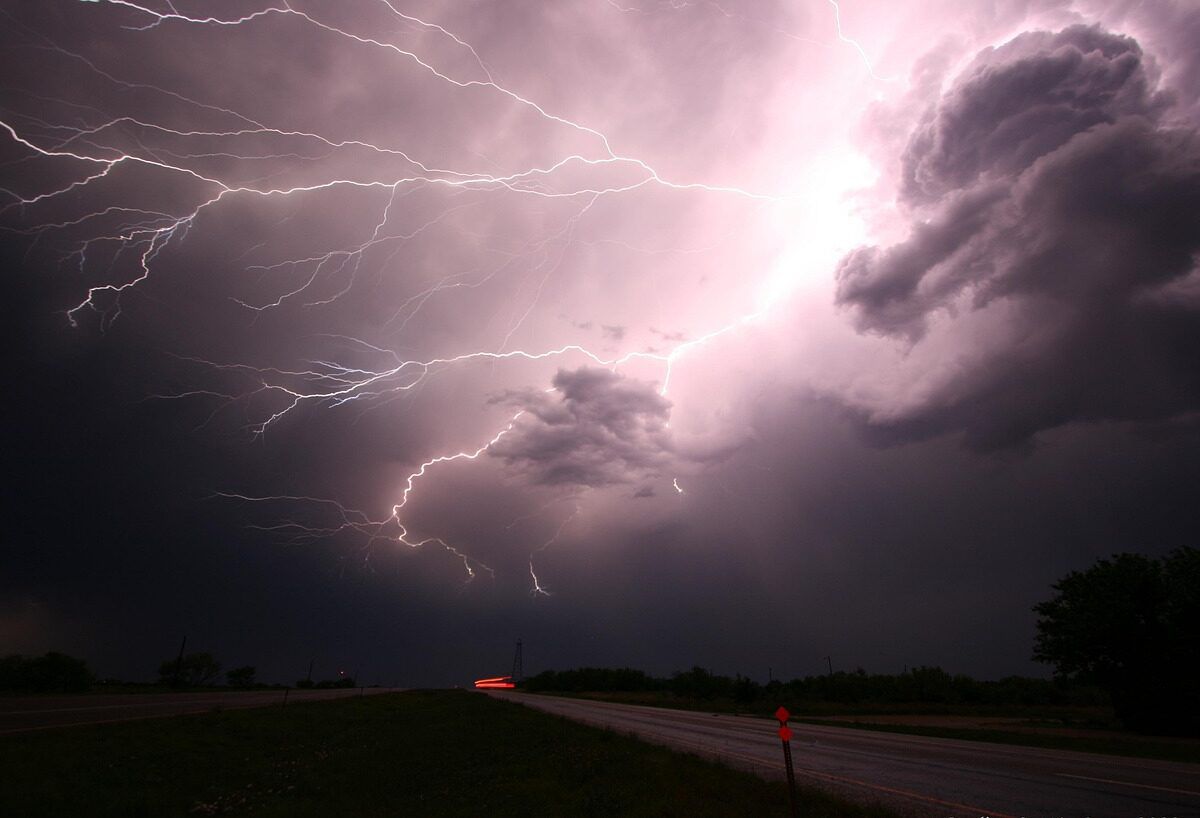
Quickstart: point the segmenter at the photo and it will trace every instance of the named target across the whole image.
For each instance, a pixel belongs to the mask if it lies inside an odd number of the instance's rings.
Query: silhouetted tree
[[[0,659],[0,689],[36,692],[82,692],[88,690],[95,679],[84,661],[61,653],[49,652],[40,657],[29,657],[13,654]]]
[[[226,679],[228,687],[239,688],[248,688],[253,686],[255,682],[256,670],[255,666],[244,666],[232,669],[226,672]]]
[[[1182,548],[1160,560],[1126,552],[1101,561],[1085,571],[1070,573],[1054,585],[1055,597],[1034,607],[1039,617],[1034,659],[1055,665],[1056,674],[1075,680],[1094,683],[1108,690],[1118,717],[1131,728],[1151,732],[1200,733],[1200,685],[1196,682],[1200,664],[1200,549]]]
[[[180,683],[193,686],[201,686],[209,684],[220,674],[221,666],[211,654],[206,652],[186,654],[181,661],[174,659],[163,660],[159,667],[160,683],[173,683],[178,668]]]

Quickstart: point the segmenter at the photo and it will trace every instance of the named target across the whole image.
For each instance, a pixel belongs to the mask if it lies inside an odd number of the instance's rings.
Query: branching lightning
[[[529,554],[528,562],[529,572],[532,583],[530,593],[531,597],[550,596],[553,594],[542,586],[534,568],[534,557],[548,549],[559,540],[564,530],[578,515],[581,509],[580,505],[576,504],[571,514],[563,519],[551,537]]]
[[[153,396],[162,399],[209,398],[220,408],[236,405],[270,407],[248,420],[247,432],[258,437],[303,406],[376,405],[417,389],[437,373],[472,362],[563,361],[616,369],[637,361],[661,367],[660,393],[667,395],[676,364],[688,354],[760,318],[770,306],[737,317],[667,349],[606,354],[575,343],[536,349],[507,348],[536,305],[582,221],[599,200],[647,189],[737,197],[755,205],[772,205],[787,197],[732,185],[671,179],[645,160],[619,151],[605,132],[557,112],[497,79],[474,45],[441,25],[404,12],[391,0],[378,0],[399,24],[422,29],[470,55],[473,76],[461,76],[416,51],[333,23],[284,1],[231,17],[188,15],[169,2],[164,9],[133,0],[78,0],[142,20],[128,28],[145,36],[175,26],[222,28],[261,26],[278,17],[297,21],[352,48],[380,51],[452,93],[474,89],[489,93],[546,123],[592,142],[592,152],[572,151],[507,172],[487,173],[464,167],[443,167],[396,146],[274,125],[248,113],[165,88],[116,77],[84,56],[42,38],[28,47],[50,50],[117,88],[154,94],[226,125],[186,128],[147,116],[109,116],[80,105],[76,121],[50,122],[0,109],[0,134],[27,153],[24,162],[50,162],[75,176],[46,190],[19,192],[6,186],[0,216],[30,217],[5,231],[69,247],[63,258],[82,270],[107,257],[111,279],[91,286],[63,311],[72,327],[94,312],[102,329],[120,318],[123,297],[150,281],[164,252],[184,242],[202,216],[233,200],[278,200],[352,190],[380,199],[378,214],[361,241],[266,264],[247,264],[246,271],[263,277],[290,273],[296,279],[267,300],[235,299],[243,309],[260,315],[293,302],[317,308],[338,301],[356,286],[364,257],[371,252],[399,252],[404,246],[496,193],[568,202],[574,208],[558,230],[516,252],[499,252],[493,266],[453,272],[399,304],[390,322],[398,333],[439,293],[481,287],[531,254],[542,258],[532,269],[539,283],[526,303],[516,308],[507,332],[496,347],[435,356],[408,356],[358,338],[336,336],[341,341],[382,361],[375,367],[314,358],[292,369],[181,356],[181,363],[248,382],[246,390],[189,389]],[[317,509],[331,521],[319,524],[290,519],[256,527],[301,543],[352,532],[370,544],[390,541],[415,549],[434,545],[460,561],[469,580],[494,570],[441,537],[412,535],[402,518],[419,483],[436,466],[479,459],[515,428],[524,413],[519,410],[480,445],[429,457],[408,474],[399,497],[385,516],[375,516],[323,497],[219,493],[225,500],[282,507],[301,505]],[[176,209],[116,203],[66,219],[37,220],[36,214],[49,203],[70,201],[135,168],[157,174],[190,197]],[[302,166],[314,157],[360,152],[400,171],[379,177],[329,176],[295,184],[208,171],[206,161],[228,157],[243,163],[283,158]],[[451,191],[462,199],[407,230],[392,229],[393,210],[403,198],[431,188]],[[533,597],[550,595],[535,572],[534,557],[553,545],[581,511],[579,504],[528,557]],[[855,47],[875,77],[863,48],[842,33],[838,2],[832,0],[839,39]],[[280,146],[256,153],[243,147],[272,139]],[[332,293],[320,293],[318,284],[339,280]],[[675,478],[674,492],[685,493]]]

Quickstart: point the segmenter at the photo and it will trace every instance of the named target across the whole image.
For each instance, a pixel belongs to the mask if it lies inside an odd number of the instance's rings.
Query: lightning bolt
[[[577,502],[572,513],[562,520],[552,536],[530,554],[528,560],[529,573],[532,581],[532,586],[530,590],[530,595],[535,598],[539,596],[551,596],[552,594],[542,586],[534,568],[534,556],[545,551],[557,542],[565,529],[580,513],[581,507]]]
[[[53,162],[72,178],[37,191],[0,190],[8,199],[0,214],[21,218],[21,226],[1,228],[39,243],[57,241],[70,249],[62,256],[83,271],[108,260],[107,280],[90,285],[64,312],[71,327],[95,313],[102,331],[121,316],[122,299],[151,279],[163,254],[185,241],[204,215],[234,201],[286,200],[350,190],[378,200],[377,215],[361,241],[245,268],[261,278],[288,274],[296,280],[268,300],[234,299],[246,311],[260,315],[293,302],[316,308],[335,302],[354,288],[368,253],[399,253],[405,245],[481,205],[485,197],[499,194],[570,203],[575,207],[558,230],[515,251],[497,251],[495,264],[450,273],[401,303],[389,322],[398,333],[439,293],[482,287],[531,256],[537,285],[495,348],[414,357],[350,336],[328,336],[379,359],[378,365],[352,365],[322,358],[309,359],[290,369],[180,355],[179,362],[246,383],[244,390],[192,389],[152,396],[159,399],[209,399],[217,402],[212,416],[238,404],[255,414],[245,429],[257,438],[302,406],[378,405],[416,390],[439,372],[477,362],[572,360],[616,370],[638,360],[662,367],[660,393],[666,396],[679,360],[765,316],[771,305],[731,319],[691,339],[678,341],[665,350],[604,354],[575,343],[536,349],[508,348],[514,336],[534,310],[588,212],[603,198],[629,195],[651,187],[678,194],[730,195],[759,208],[786,201],[788,196],[726,184],[673,179],[642,158],[618,151],[602,130],[561,114],[497,79],[473,45],[445,27],[404,12],[390,0],[379,0],[396,22],[431,33],[472,59],[466,75],[440,67],[437,60],[379,37],[336,24],[282,1],[234,17],[188,15],[167,2],[164,10],[133,0],[78,0],[85,4],[115,9],[140,23],[126,27],[147,36],[166,27],[236,28],[261,26],[284,17],[354,48],[379,52],[453,93],[480,90],[594,146],[494,174],[467,167],[445,167],[396,146],[273,124],[235,108],[115,75],[84,56],[23,28],[31,47],[53,53],[115,89],[150,94],[214,123],[194,129],[131,114],[113,116],[63,100],[49,101],[75,110],[72,121],[54,122],[0,108],[0,134],[25,153],[23,162]],[[398,501],[382,516],[351,508],[334,499],[296,495],[259,496],[218,492],[228,502],[318,509],[324,522],[284,518],[257,528],[304,543],[352,532],[369,546],[377,542],[441,549],[461,563],[469,581],[493,569],[441,537],[413,535],[402,518],[420,482],[436,467],[477,460],[516,428],[524,412],[515,413],[481,444],[424,459],[405,479]],[[48,205],[74,203],[116,177],[138,171],[152,173],[187,202],[176,209],[116,204],[60,219],[39,219],[37,214]],[[398,201],[433,189],[452,195],[453,203],[416,225],[398,232],[392,224]],[[390,169],[386,176],[323,176],[310,166],[320,157],[367,155]],[[277,182],[239,170],[213,171],[214,160],[225,158],[242,168],[267,160],[287,159],[296,175],[315,173],[314,178]],[[535,572],[534,557],[553,545],[581,509],[578,504],[550,538],[528,555],[533,597],[549,595]],[[855,47],[875,77],[862,46],[842,33],[839,3],[832,0],[839,39]],[[267,140],[280,146],[256,153],[245,148]]]
[[[862,45],[856,40],[846,36],[843,30],[841,18],[841,9],[838,0],[828,0],[829,4],[833,7],[838,39],[854,48],[858,53],[870,76],[877,80],[885,82],[895,82],[898,78],[894,76],[888,77],[882,77],[877,74],[868,55]]]

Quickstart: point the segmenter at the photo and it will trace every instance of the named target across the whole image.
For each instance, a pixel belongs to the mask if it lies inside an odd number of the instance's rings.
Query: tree
[[[237,688],[250,688],[255,684],[256,668],[253,666],[243,666],[227,671],[226,676],[227,686]]]
[[[19,690],[37,692],[85,692],[95,680],[85,661],[60,653],[50,652],[41,657],[27,657],[14,654],[0,659],[0,689]]]
[[[1150,732],[1200,734],[1200,685],[1196,682],[1200,666],[1200,549],[1182,548],[1159,560],[1131,553],[1117,554],[1081,572],[1072,572],[1054,585],[1055,597],[1033,607],[1039,618],[1033,659],[1054,665],[1057,675],[1082,682],[1096,684],[1108,691],[1118,716],[1130,728]]]
[[[202,686],[210,684],[220,673],[221,666],[211,654],[206,652],[186,654],[181,660],[173,659],[167,659],[162,662],[159,669],[160,683],[171,683],[175,681],[177,669],[180,683],[192,686]]]

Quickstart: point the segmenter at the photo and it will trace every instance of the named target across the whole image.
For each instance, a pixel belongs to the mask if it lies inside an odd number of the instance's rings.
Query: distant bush
[[[211,684],[219,675],[222,666],[209,652],[190,653],[179,659],[171,659],[163,660],[159,667],[160,684],[181,684],[191,686],[202,686]]]
[[[234,688],[249,688],[255,685],[256,668],[253,666],[244,666],[232,669],[226,672],[226,681],[228,686]]]
[[[5,690],[33,692],[83,692],[88,690],[94,682],[94,677],[84,661],[61,653],[50,652],[40,657],[30,657],[14,654],[0,659],[0,689]]]

